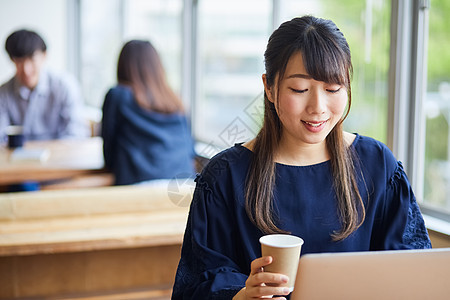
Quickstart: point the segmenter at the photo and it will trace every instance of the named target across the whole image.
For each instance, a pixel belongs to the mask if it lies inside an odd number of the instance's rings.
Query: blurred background
[[[423,208],[443,219],[450,220],[450,148],[449,144],[450,98],[450,17],[450,2],[445,0],[417,1],[364,0],[318,1],[289,0],[38,0],[0,0],[0,38],[3,47],[6,37],[14,30],[25,27],[35,30],[43,36],[48,45],[48,65],[50,69],[68,71],[76,76],[80,82],[89,114],[98,120],[105,93],[116,81],[116,67],[118,54],[124,42],[132,38],[150,39],[161,54],[170,84],[179,93],[189,110],[192,130],[198,145],[198,154],[208,156],[238,141],[252,138],[258,130],[262,115],[262,87],[261,76],[264,72],[263,53],[270,33],[284,21],[296,16],[308,14],[332,19],[344,33],[350,45],[354,67],[352,87],[353,99],[351,112],[345,124],[347,130],[379,139],[391,147],[398,158],[404,160],[418,199]],[[406,40],[405,48],[412,57],[406,63],[414,61],[411,67],[401,69],[411,73],[392,76],[391,72],[400,54],[394,43],[402,38]],[[0,55],[0,81],[4,82],[14,75],[14,66],[3,49]],[[395,80],[399,76],[415,77],[401,88],[406,89],[403,105],[397,106]],[[409,115],[404,131],[398,131],[392,114]],[[401,19],[416,26],[416,30],[401,29]],[[415,143],[403,143],[405,136],[414,136]],[[410,106],[409,98],[414,99],[414,107]],[[398,34],[410,34],[399,38]],[[408,156],[402,153],[415,153]]]

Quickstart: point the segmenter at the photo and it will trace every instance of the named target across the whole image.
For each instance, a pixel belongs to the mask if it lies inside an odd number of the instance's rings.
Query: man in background
[[[66,76],[58,76],[49,72],[43,68],[46,58],[46,45],[43,39],[35,32],[23,29],[14,32],[6,39],[5,48],[16,68],[16,74],[0,87],[0,137],[5,139],[5,130],[8,125],[22,125],[26,140],[41,140],[58,139],[72,137],[85,137],[89,135],[88,123],[83,117],[83,101],[80,90],[74,79]]]

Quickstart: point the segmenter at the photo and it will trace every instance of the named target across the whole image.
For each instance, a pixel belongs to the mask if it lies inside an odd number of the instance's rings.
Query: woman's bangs
[[[309,41],[303,44],[304,45],[302,53],[303,61],[305,68],[308,73],[314,80],[321,81],[332,84],[336,84],[348,86],[348,72],[347,59],[342,50],[337,47],[330,41],[314,39],[314,41]]]

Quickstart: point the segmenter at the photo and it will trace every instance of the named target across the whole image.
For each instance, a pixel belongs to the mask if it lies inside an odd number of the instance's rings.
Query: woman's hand
[[[253,260],[251,264],[251,272],[246,282],[246,286],[237,293],[233,299],[234,300],[259,299],[266,298],[270,298],[274,295],[288,295],[290,292],[288,287],[279,287],[278,285],[288,282],[288,278],[286,275],[275,273],[264,272],[263,268],[271,263],[273,259],[270,255]],[[273,298],[280,300],[285,299],[284,297]]]

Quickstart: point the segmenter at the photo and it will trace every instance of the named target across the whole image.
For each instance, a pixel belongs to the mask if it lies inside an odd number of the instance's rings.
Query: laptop
[[[292,300],[336,299],[393,300],[406,299],[410,300],[437,299],[450,299],[450,248],[435,248],[437,249],[414,250],[376,251],[336,253],[306,254],[300,258],[295,286],[290,298]]]

